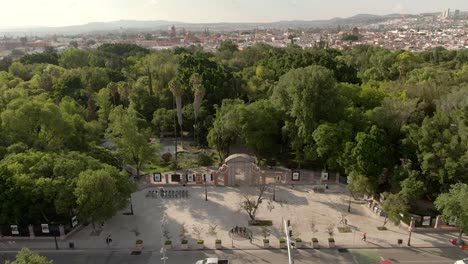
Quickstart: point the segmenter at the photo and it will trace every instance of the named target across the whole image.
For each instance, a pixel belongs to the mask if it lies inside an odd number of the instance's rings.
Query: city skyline
[[[74,0],[24,0],[12,1],[0,0],[0,6],[12,11],[3,14],[0,18],[0,28],[8,28],[42,26],[54,27],[78,25],[94,22],[106,22],[120,20],[160,20],[177,21],[187,23],[248,22],[269,22],[289,20],[315,20],[330,19],[336,17],[350,17],[357,14],[369,14],[382,15],[394,13],[411,14],[430,12],[442,12],[447,9],[464,11],[468,10],[468,2],[464,0],[458,0],[442,1],[438,0],[416,1],[406,0],[395,2],[384,0],[368,0],[348,1],[344,2],[339,0],[320,1],[310,0],[259,0],[255,1],[239,0],[227,0],[223,1],[207,0],[192,1],[188,0],[136,0],[132,1],[124,0],[103,0],[99,1],[87,0],[78,1]]]

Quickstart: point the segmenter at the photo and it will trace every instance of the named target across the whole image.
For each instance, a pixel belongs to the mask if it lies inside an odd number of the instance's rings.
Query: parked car
[[[468,258],[464,258],[466,259],[459,260],[454,263],[455,264],[468,264]]]
[[[197,264],[229,264],[229,260],[224,259],[212,258],[205,258],[207,259],[200,260],[195,263]]]

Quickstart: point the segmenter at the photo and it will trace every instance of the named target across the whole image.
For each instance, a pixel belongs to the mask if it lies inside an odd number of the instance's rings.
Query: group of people
[[[146,196],[147,197],[158,198],[158,196],[162,198],[186,198],[190,195],[189,194],[187,189],[179,190],[168,190],[160,189],[159,191],[157,190],[149,190]]]
[[[245,227],[240,227],[236,226],[236,227],[230,230],[231,235],[235,234],[243,237],[247,237],[250,241],[252,244],[253,237],[251,232],[248,232],[248,229]]]

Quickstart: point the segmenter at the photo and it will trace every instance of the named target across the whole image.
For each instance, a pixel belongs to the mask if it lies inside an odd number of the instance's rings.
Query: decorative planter
[[[280,248],[286,248],[286,240],[285,239],[281,239],[279,240],[280,246]]]
[[[333,238],[329,238],[329,240],[328,238],[329,248],[335,248],[335,240]]]
[[[204,241],[202,240],[198,240],[197,243],[197,248],[199,249],[203,249],[204,247]]]
[[[181,243],[181,249],[186,250],[188,249],[188,241],[186,240],[182,240]]]
[[[312,240],[312,244],[313,248],[319,248],[320,247],[319,244],[318,239],[314,238]]]
[[[164,246],[165,249],[171,249],[172,247],[172,241],[170,240],[166,240]]]
[[[264,248],[269,248],[270,247],[269,242],[269,240],[267,239],[263,239],[263,242]]]
[[[215,243],[215,248],[218,249],[222,249],[222,241],[220,240],[216,240]]]
[[[299,238],[297,238],[295,242],[295,247],[298,248],[302,248],[303,244],[303,241]]]
[[[135,250],[137,251],[141,251],[143,248],[143,240],[139,240],[141,239],[137,240],[136,239]]]

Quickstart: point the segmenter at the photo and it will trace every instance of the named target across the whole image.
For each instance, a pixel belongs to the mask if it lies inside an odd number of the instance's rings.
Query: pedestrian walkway
[[[239,203],[246,194],[256,195],[255,188],[209,187],[207,191],[209,201],[205,201],[205,187],[189,187],[190,196],[182,199],[165,199],[148,197],[148,189],[140,190],[132,195],[134,215],[124,215],[129,209],[124,210],[105,223],[99,236],[91,236],[92,228],[90,224],[65,240],[58,242],[61,249],[69,248],[69,243],[73,241],[75,250],[85,249],[106,250],[134,250],[136,240],[143,240],[143,250],[160,250],[165,240],[161,226],[163,214],[167,217],[167,234],[172,242],[173,250],[180,250],[181,232],[183,226],[185,230],[185,236],[189,243],[189,248],[195,249],[198,236],[204,240],[205,248],[215,249],[215,239],[220,239],[224,249],[263,249],[262,228],[249,226],[247,213],[239,209]],[[347,192],[341,186],[331,185],[327,193],[315,193],[307,186],[293,188],[283,187],[276,187],[275,201],[271,201],[272,193],[268,190],[266,200],[261,204],[257,214],[257,219],[272,220],[273,226],[269,227],[270,248],[279,248],[279,239],[285,236],[282,227],[283,220],[291,220],[294,237],[300,237],[304,242],[304,248],[312,248],[311,238],[317,238],[321,248],[327,248],[329,235],[327,230],[332,226],[336,247],[342,248],[374,248],[407,247],[409,232],[390,223],[385,226],[389,229],[381,232],[376,228],[383,224],[384,219],[374,214],[363,204],[352,204],[348,214]],[[411,236],[411,247],[452,247],[448,240],[456,238],[456,233],[443,234],[439,233],[419,233],[413,232]],[[0,241],[0,250],[15,250],[25,247],[36,249],[55,249],[54,239],[22,240],[9,241],[3,237]],[[247,236],[243,239],[232,240],[228,232],[237,226],[249,227],[253,235],[252,244]],[[337,226],[344,226],[344,218],[352,231],[348,233],[339,233]],[[217,225],[215,235],[208,232],[213,225]],[[111,234],[113,242],[107,245],[106,239]],[[366,241],[361,240],[363,233],[366,233]]]

